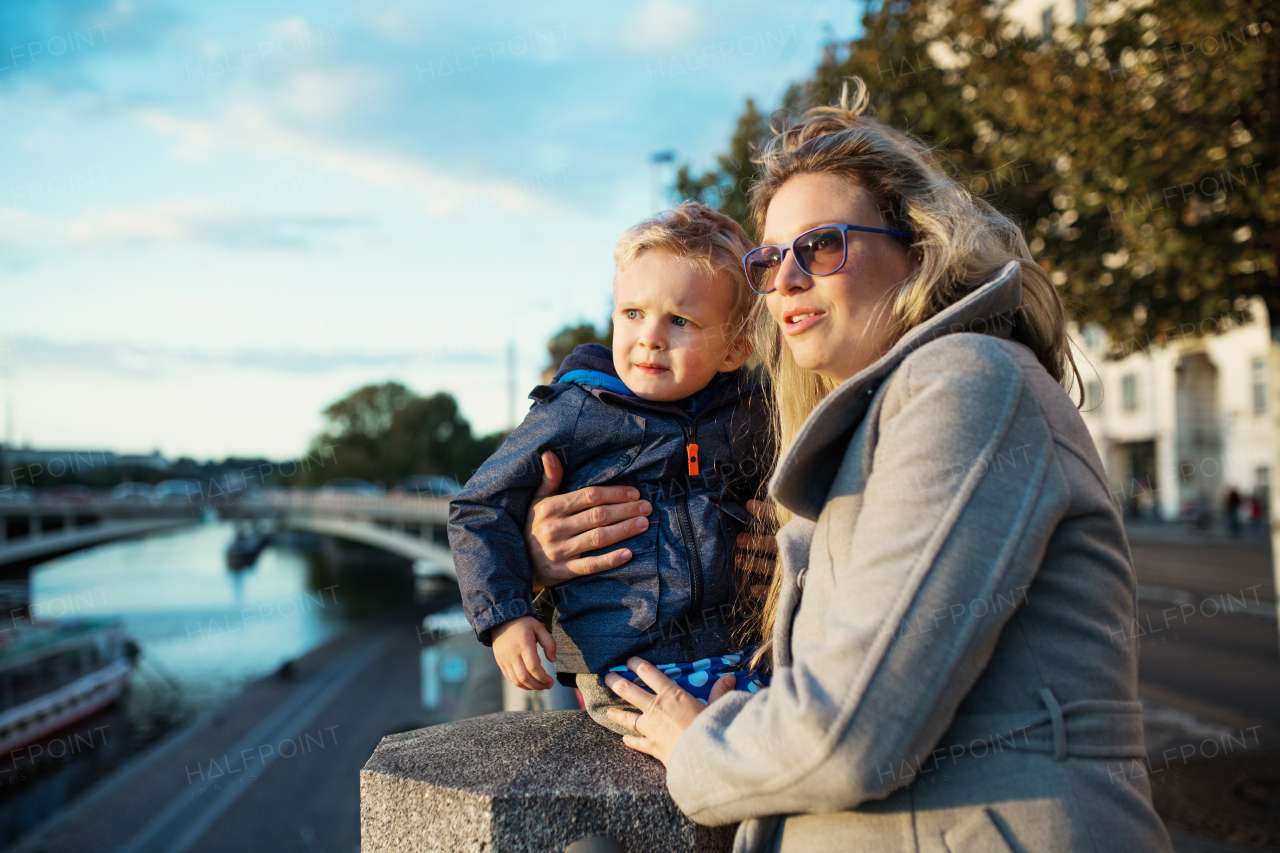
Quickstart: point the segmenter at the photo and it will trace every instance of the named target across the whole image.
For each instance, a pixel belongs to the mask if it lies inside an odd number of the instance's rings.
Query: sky
[[[322,408],[362,385],[397,379],[419,393],[452,392],[476,430],[488,433],[508,426],[507,348],[515,345],[519,413],[546,362],[545,340],[565,324],[608,319],[613,245],[623,230],[652,213],[680,162],[708,168],[725,145],[746,97],[772,107],[790,83],[811,73],[825,42],[850,35],[861,13],[850,0],[506,4],[479,2],[217,2],[5,3],[0,9],[0,396],[5,440],[41,448],[102,448],[208,459],[234,455],[296,456],[323,427]],[[653,152],[675,151],[674,165],[653,166]]]

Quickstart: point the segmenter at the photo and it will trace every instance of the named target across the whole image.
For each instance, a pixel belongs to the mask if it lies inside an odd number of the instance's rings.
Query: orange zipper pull
[[[699,476],[699,463],[698,454],[699,446],[695,443],[691,443],[687,445],[688,469],[689,476]]]

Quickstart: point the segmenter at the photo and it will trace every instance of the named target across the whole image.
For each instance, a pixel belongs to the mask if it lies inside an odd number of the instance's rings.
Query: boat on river
[[[121,622],[113,619],[15,619],[0,627],[0,754],[34,743],[118,701],[125,689],[137,647],[126,639]]]

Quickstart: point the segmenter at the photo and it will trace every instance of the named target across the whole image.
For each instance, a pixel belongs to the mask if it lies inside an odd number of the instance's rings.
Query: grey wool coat
[[[973,853],[1076,851],[1168,851],[1171,843],[1151,804],[1137,686],[1137,650],[1127,639],[1136,608],[1136,583],[1122,521],[1092,440],[1071,399],[1011,331],[1021,300],[1021,266],[1013,261],[979,289],[907,335],[878,361],[838,387],[816,407],[781,460],[770,486],[773,497],[797,516],[778,533],[784,584],[774,635],[775,672],[770,687],[758,694],[735,693],[712,704],[679,739],[668,767],[668,788],[678,806],[697,823],[721,825],[740,821],[735,850]]]

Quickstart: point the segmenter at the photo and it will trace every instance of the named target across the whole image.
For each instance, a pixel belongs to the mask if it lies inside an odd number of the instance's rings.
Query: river
[[[0,846],[53,815],[82,790],[115,771],[128,760],[237,692],[247,681],[267,675],[344,631],[351,623],[396,598],[386,590],[342,580],[330,570],[315,541],[287,540],[293,547],[267,547],[253,567],[233,572],[227,568],[225,552],[236,531],[230,522],[212,522],[139,539],[112,543],[37,565],[31,576],[32,613],[43,618],[118,618],[141,652],[123,701],[61,734],[65,739],[78,733],[81,750],[58,761],[22,761],[25,756],[0,756]]]

